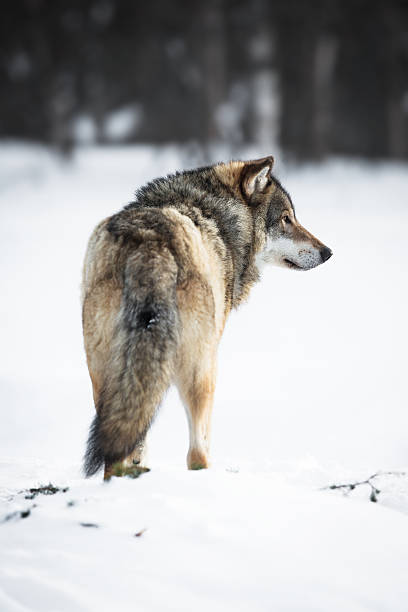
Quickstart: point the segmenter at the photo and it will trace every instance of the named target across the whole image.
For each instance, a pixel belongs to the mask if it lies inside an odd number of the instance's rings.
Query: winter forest
[[[404,0],[41,0],[4,0],[0,20],[0,270],[1,274],[0,429],[0,612],[406,612],[408,608],[408,416],[407,370],[408,90],[408,3]],[[334,253],[331,258],[310,270],[265,264],[246,301],[229,315],[212,368],[217,371],[208,469],[188,469],[189,423],[184,408],[185,398],[172,385],[156,410],[142,466],[132,460],[131,477],[84,476],[83,461],[89,429],[96,413],[82,330],[81,279],[87,243],[96,225],[135,200],[135,191],[157,178],[219,162],[242,160],[245,168],[274,156],[273,177],[261,174],[245,183],[230,208],[256,214],[244,191],[282,183],[296,210],[288,221],[300,224]],[[226,213],[225,199],[212,198],[212,210],[202,193],[195,191],[181,215],[197,235],[199,224],[191,223],[189,205],[208,223]],[[204,265],[206,249],[198,251],[211,288],[192,319],[192,330],[207,316],[227,273]],[[156,287],[150,276],[156,262],[153,250],[147,252],[145,274],[134,274],[129,287]],[[239,244],[242,228],[233,214],[215,238]],[[125,313],[125,274],[101,276],[121,287],[120,299],[95,299],[96,306],[118,304]],[[143,381],[128,367],[141,395],[163,370],[147,370]],[[144,367],[147,352],[130,339],[124,346]],[[284,236],[277,241],[297,255],[311,253]],[[114,342],[107,375],[123,360]],[[267,217],[246,234],[248,242],[267,228]],[[115,259],[104,250],[90,259],[95,266]],[[197,363],[201,343],[200,337],[187,346]],[[240,262],[248,262],[256,250],[246,243]],[[103,324],[101,336],[89,331],[97,346],[109,335]],[[178,206],[181,191],[159,204]]]
[[[1,97],[0,106],[0,136],[46,142],[66,151],[79,142],[108,143],[116,142],[187,143],[223,142],[235,147],[250,143],[278,143],[284,152],[298,159],[319,159],[329,154],[358,155],[373,158],[406,158],[408,154],[408,12],[405,0],[380,1],[300,0],[183,0],[140,2],[133,0],[22,0],[4,3],[0,30],[2,62],[0,68]]]

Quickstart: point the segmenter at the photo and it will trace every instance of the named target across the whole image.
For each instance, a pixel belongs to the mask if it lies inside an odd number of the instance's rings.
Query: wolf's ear
[[[273,164],[274,164],[274,159],[271,155],[257,160],[253,160],[246,162],[242,170],[241,177],[241,191],[249,203],[255,203],[256,199],[252,197],[257,194],[261,194],[270,183]]]

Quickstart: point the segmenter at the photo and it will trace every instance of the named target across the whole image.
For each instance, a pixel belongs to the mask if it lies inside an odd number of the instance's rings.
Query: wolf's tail
[[[166,247],[158,247],[156,242],[153,249],[147,244],[142,244],[128,256],[124,271],[122,301],[114,334],[110,358],[107,363],[96,415],[90,429],[84,463],[84,473],[88,477],[96,473],[105,463],[111,464],[127,457],[144,438],[165,392],[171,381],[179,338],[180,325],[176,297],[177,266],[173,257]]]

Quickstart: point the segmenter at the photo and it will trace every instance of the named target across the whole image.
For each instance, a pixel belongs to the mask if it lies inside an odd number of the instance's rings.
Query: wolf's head
[[[272,174],[274,160],[272,155],[261,159],[244,162],[232,162],[228,169],[226,164],[222,173],[229,183],[246,203],[255,216],[255,226],[259,237],[257,241],[257,263],[259,268],[268,263],[298,270],[309,270],[328,260],[333,252],[308,231],[298,222],[290,196],[278,181]]]

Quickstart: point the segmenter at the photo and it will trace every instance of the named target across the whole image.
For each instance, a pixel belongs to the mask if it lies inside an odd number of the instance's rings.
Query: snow
[[[186,471],[187,425],[177,393],[170,390],[150,435],[150,472],[136,480],[116,479],[104,484],[99,476],[87,481],[81,477],[80,462],[94,409],[82,345],[79,296],[80,272],[88,236],[97,222],[129,201],[137,187],[153,177],[200,163],[190,151],[170,147],[136,147],[80,150],[67,166],[45,149],[8,143],[0,147],[0,215],[2,352],[0,358],[0,387],[3,411],[0,444],[0,608],[6,612],[202,610],[352,611],[406,610],[408,594],[408,478],[402,475],[408,464],[405,358],[408,337],[406,319],[406,230],[408,218],[408,175],[406,164],[372,164],[334,159],[322,164],[299,167],[277,162],[276,173],[291,193],[299,220],[335,252],[326,264],[305,273],[275,268],[266,269],[247,304],[231,316],[221,343],[213,425],[212,466],[209,471]],[[370,503],[368,485],[346,494],[321,487],[363,480],[376,471],[396,471],[376,477],[378,504]],[[70,489],[65,493],[25,499],[24,489],[50,483]],[[29,517],[4,519],[13,512],[31,509]],[[255,153],[259,158],[271,152],[260,150]],[[226,158],[225,152],[216,151],[217,159]]]
[[[73,127],[72,129],[74,141],[83,145],[87,145],[94,144],[96,140],[97,136],[97,126],[95,121],[91,115],[83,114],[77,117],[73,123]]]
[[[128,107],[124,107],[111,113],[110,114],[105,121],[104,130],[105,135],[109,141],[118,142],[124,141],[136,131],[142,120],[142,111],[140,106],[135,105]]]

